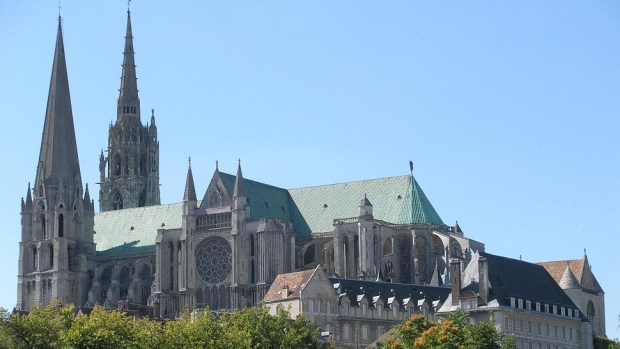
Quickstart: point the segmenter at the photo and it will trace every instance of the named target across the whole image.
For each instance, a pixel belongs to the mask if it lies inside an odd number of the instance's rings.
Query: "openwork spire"
[[[124,50],[123,54],[124,56],[122,68],[121,86],[119,94],[117,118],[119,118],[123,115],[140,115],[140,103],[138,94],[136,68],[134,54],[133,39],[130,12],[128,9],[127,14],[127,24]]]
[[[60,178],[64,179],[66,185],[72,188],[81,187],[81,179],[79,169],[79,163],[74,126],[68,80],[61,23],[61,18],[59,18],[56,43],[46,112],[35,186],[57,186],[60,182]],[[66,182],[72,180],[76,182]]]

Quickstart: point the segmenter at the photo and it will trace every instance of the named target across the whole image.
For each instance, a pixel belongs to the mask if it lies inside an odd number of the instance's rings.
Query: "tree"
[[[35,307],[26,315],[16,313],[8,318],[5,310],[2,314],[2,319],[0,322],[0,336],[6,348],[27,349],[34,348],[49,349],[62,348],[62,342],[64,334],[73,324],[74,318],[74,306],[58,307],[52,302],[48,306],[41,308]]]
[[[96,306],[89,315],[79,315],[75,320],[72,327],[68,329],[65,339],[65,343],[67,347],[75,349],[103,349],[107,348],[124,349],[136,349],[147,348],[154,344],[152,336],[157,334],[157,325],[146,320],[136,321],[122,313],[117,311],[108,311],[102,307]]]
[[[385,342],[377,344],[377,348],[384,349],[394,349],[398,348],[409,349],[429,349],[434,348],[453,349],[511,349],[515,348],[512,338],[505,336],[496,329],[492,318],[487,322],[482,322],[470,324],[466,313],[458,311],[448,315],[444,320],[438,323],[431,322],[419,315],[415,315],[398,326],[393,337]]]

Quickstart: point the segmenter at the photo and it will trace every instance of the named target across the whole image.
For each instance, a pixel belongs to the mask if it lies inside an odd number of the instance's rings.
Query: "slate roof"
[[[155,241],[158,229],[180,229],[182,225],[182,203],[173,204],[126,209],[99,213],[95,214],[94,240],[97,245],[97,255],[102,257],[109,256],[141,254],[155,254]]]
[[[284,299],[283,298],[282,292],[284,292],[283,288],[288,286],[289,290],[288,299],[300,297],[300,293],[314,274],[317,269],[315,269],[283,274],[279,274],[274,281],[263,299],[264,302],[270,302]]]
[[[571,300],[555,281],[547,272],[545,268],[537,264],[495,255],[485,252],[480,251],[478,255],[487,258],[488,268],[488,279],[491,288],[489,295],[489,299],[496,299],[500,305],[506,306],[510,306],[510,297],[553,305],[562,306],[573,309],[578,309]],[[475,255],[471,262],[477,264],[478,257]]]
[[[382,300],[384,305],[390,304],[390,299],[394,296],[401,306],[405,300],[409,300],[410,304],[417,305],[419,300],[425,300],[430,303],[435,302],[444,303],[451,291],[451,288],[434,286],[393,283],[339,278],[329,278],[335,288],[338,288],[340,295],[348,297],[352,306],[358,305],[358,296],[365,295],[369,301],[369,305],[373,307],[373,300]]]

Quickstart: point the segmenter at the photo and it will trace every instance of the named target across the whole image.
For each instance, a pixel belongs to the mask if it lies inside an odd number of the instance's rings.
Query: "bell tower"
[[[150,125],[141,125],[141,108],[138,94],[136,70],[130,12],[128,11],[120,90],[117,106],[117,117],[115,123],[110,125],[107,156],[102,151],[100,157],[100,211],[106,211],[154,205],[160,205],[159,176],[159,146],[154,112],[152,109]]]
[[[84,192],[82,185],[71,104],[60,16],[57,37],[42,140],[34,188],[29,185],[25,202],[22,198],[21,209],[22,232],[20,244],[17,299],[17,309],[29,310],[33,305],[44,306],[52,302],[67,304],[84,305],[91,282],[88,267],[90,262],[94,261],[95,247],[93,239],[94,209],[87,186]]]

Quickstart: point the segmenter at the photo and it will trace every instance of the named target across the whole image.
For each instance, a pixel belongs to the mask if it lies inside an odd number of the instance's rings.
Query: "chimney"
[[[286,285],[282,287],[282,299],[284,299],[288,298],[289,294],[289,287],[290,286]]]
[[[459,300],[461,288],[461,272],[460,261],[457,259],[450,259],[450,272],[451,284],[452,302],[452,306],[456,306],[459,305]]]
[[[479,296],[484,303],[488,303],[489,284],[488,281],[488,267],[487,258],[480,256],[478,260],[479,285]]]

